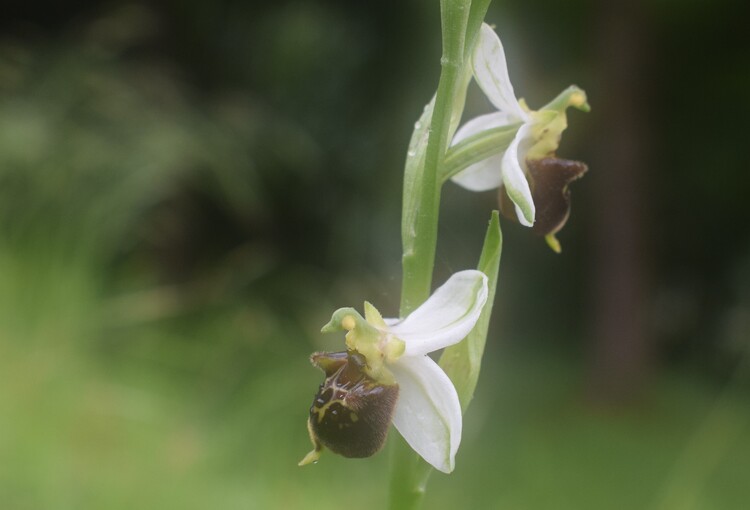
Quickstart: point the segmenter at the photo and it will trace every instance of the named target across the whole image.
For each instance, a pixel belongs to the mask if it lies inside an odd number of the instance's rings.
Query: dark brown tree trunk
[[[627,401],[638,396],[648,376],[653,350],[649,342],[644,316],[646,291],[644,227],[646,218],[644,182],[650,173],[647,151],[647,107],[643,93],[647,88],[647,57],[646,27],[639,2],[601,2],[596,32],[596,66],[601,80],[597,88],[602,93],[592,99],[596,120],[595,154],[590,177],[595,183],[595,209],[597,217],[594,226],[595,255],[594,274],[594,306],[592,354],[593,364],[590,376],[590,396],[596,400],[612,403]]]

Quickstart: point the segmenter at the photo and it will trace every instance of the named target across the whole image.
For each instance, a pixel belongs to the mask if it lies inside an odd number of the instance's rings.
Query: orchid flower
[[[488,279],[481,271],[465,270],[454,274],[418,308],[404,319],[384,319],[375,307],[366,302],[364,319],[354,308],[341,308],[335,312],[323,332],[346,331],[346,353],[314,353],[310,361],[326,372],[327,379],[316,396],[310,411],[308,427],[314,448],[299,464],[303,465],[317,461],[324,446],[347,457],[364,457],[372,455],[381,448],[391,420],[408,444],[431,465],[445,473],[452,472],[461,437],[462,413],[456,388],[443,370],[427,354],[459,342],[467,336],[479,318],[488,296]]]
[[[510,81],[503,46],[498,36],[489,25],[483,23],[471,59],[474,78],[479,86],[498,111],[477,117],[464,124],[456,133],[452,142],[453,147],[470,138],[475,139],[492,129],[518,126],[515,136],[506,149],[471,165],[452,177],[453,181],[465,188],[474,191],[490,190],[502,186],[513,203],[518,220],[521,224],[531,227],[536,220],[536,209],[533,196],[533,189],[529,183],[528,161],[552,157],[559,145],[562,132],[567,126],[565,111],[569,105],[585,111],[589,110],[585,92],[574,86],[569,87],[554,100],[538,111],[531,111],[522,99],[517,100]]]

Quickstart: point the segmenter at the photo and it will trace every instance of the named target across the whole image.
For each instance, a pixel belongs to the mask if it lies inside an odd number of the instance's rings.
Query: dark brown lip
[[[571,203],[569,184],[585,175],[588,169],[586,163],[553,157],[542,158],[542,159],[526,161],[531,192],[536,211],[535,220],[532,230],[536,235],[545,236],[556,233],[564,227],[570,213]],[[507,194],[503,185],[499,191],[499,201],[502,214],[513,221],[517,221],[514,205]]]

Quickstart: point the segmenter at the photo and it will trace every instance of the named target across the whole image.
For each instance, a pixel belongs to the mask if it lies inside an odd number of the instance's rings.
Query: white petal
[[[471,191],[484,191],[498,188],[502,182],[501,166],[502,152],[469,166],[451,179],[455,183]],[[469,121],[458,130],[452,142],[454,145],[472,136],[487,130],[507,126],[517,123],[517,119],[504,112],[496,112],[479,116]]]
[[[465,123],[456,133],[451,145],[455,145],[463,140],[486,130],[508,126],[518,123],[517,119],[505,112],[493,112],[493,113],[481,115],[474,118]]]
[[[462,418],[461,409],[457,393],[450,379],[432,359],[426,356],[403,357],[389,366],[399,385],[399,397],[393,420],[394,425],[411,447],[430,464],[442,472],[449,473],[454,469],[455,456],[461,440]]]
[[[528,181],[523,170],[522,161],[525,156],[525,148],[521,147],[528,137],[531,128],[530,124],[524,124],[519,130],[503,156],[502,161],[502,173],[503,183],[509,196],[516,206],[516,212],[520,223],[529,227],[533,225],[535,216],[535,209]]]
[[[499,37],[489,25],[483,22],[480,34],[473,53],[472,62],[475,79],[488,98],[500,111],[508,113],[515,117],[524,121],[528,120],[528,114],[522,109],[517,100],[509,77],[504,50]]]
[[[391,333],[406,343],[404,357],[422,355],[459,342],[468,335],[475,324],[487,299],[488,290],[487,278],[482,272],[474,270],[466,270],[454,274],[418,308],[403,320],[389,328]]]
[[[464,170],[452,177],[451,180],[460,186],[470,191],[478,192],[490,190],[497,188],[502,184],[502,174],[501,170],[502,160],[504,153],[500,153],[489,157],[469,166]]]

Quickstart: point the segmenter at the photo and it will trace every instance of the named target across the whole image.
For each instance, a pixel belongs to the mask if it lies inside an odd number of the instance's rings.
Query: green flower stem
[[[424,164],[412,190],[417,196],[415,202],[404,200],[404,216],[413,218],[412,222],[402,224],[402,239],[404,246],[402,260],[403,276],[400,314],[404,316],[414,310],[429,297],[431,287],[437,241],[438,221],[441,185],[438,170],[447,149],[453,103],[463,70],[465,33],[470,10],[470,0],[441,0],[441,9],[443,24],[443,55],[441,59],[442,68],[433,108]],[[406,210],[407,202],[413,210]]]
[[[402,240],[403,248],[402,263],[403,275],[400,313],[402,317],[414,310],[429,296],[435,259],[441,186],[444,181],[439,174],[454,126],[459,120],[470,72],[465,66],[491,0],[441,0],[443,55],[441,59],[442,68],[437,93],[420,119],[411,144],[405,172],[402,223]],[[427,146],[423,154],[421,149],[424,142]],[[426,125],[429,121],[429,131]]]
[[[441,60],[441,73],[437,93],[420,120],[420,123],[430,121],[429,131],[425,131],[426,126],[416,130],[410,149],[411,161],[407,161],[404,184],[404,197],[402,227],[403,254],[402,258],[403,276],[400,316],[404,317],[414,310],[430,296],[436,249],[441,186],[445,179],[440,173],[452,133],[460,117],[469,74],[465,64],[485,15],[490,0],[441,0],[443,52]],[[390,510],[415,510],[421,506],[432,467],[414,452],[401,437],[393,437],[389,505]],[[426,137],[426,148],[424,154],[418,149]]]
[[[404,317],[414,310],[430,296],[436,248],[441,185],[438,172],[448,146],[453,106],[463,73],[466,30],[471,10],[471,0],[441,0],[443,51],[441,62],[441,73],[433,107],[429,135],[421,175],[415,176],[413,183],[405,183],[417,197],[404,197],[404,217],[414,220],[402,223],[402,236],[404,251],[402,259],[403,275],[400,315]],[[410,510],[419,508],[424,496],[426,484],[432,468],[412,450],[400,437],[393,445],[391,464],[391,486],[389,504],[390,510]]]
[[[420,508],[426,491],[426,486],[433,468],[418,455],[412,449],[401,436],[396,434],[392,439],[390,492],[388,509],[393,510],[415,510]]]

